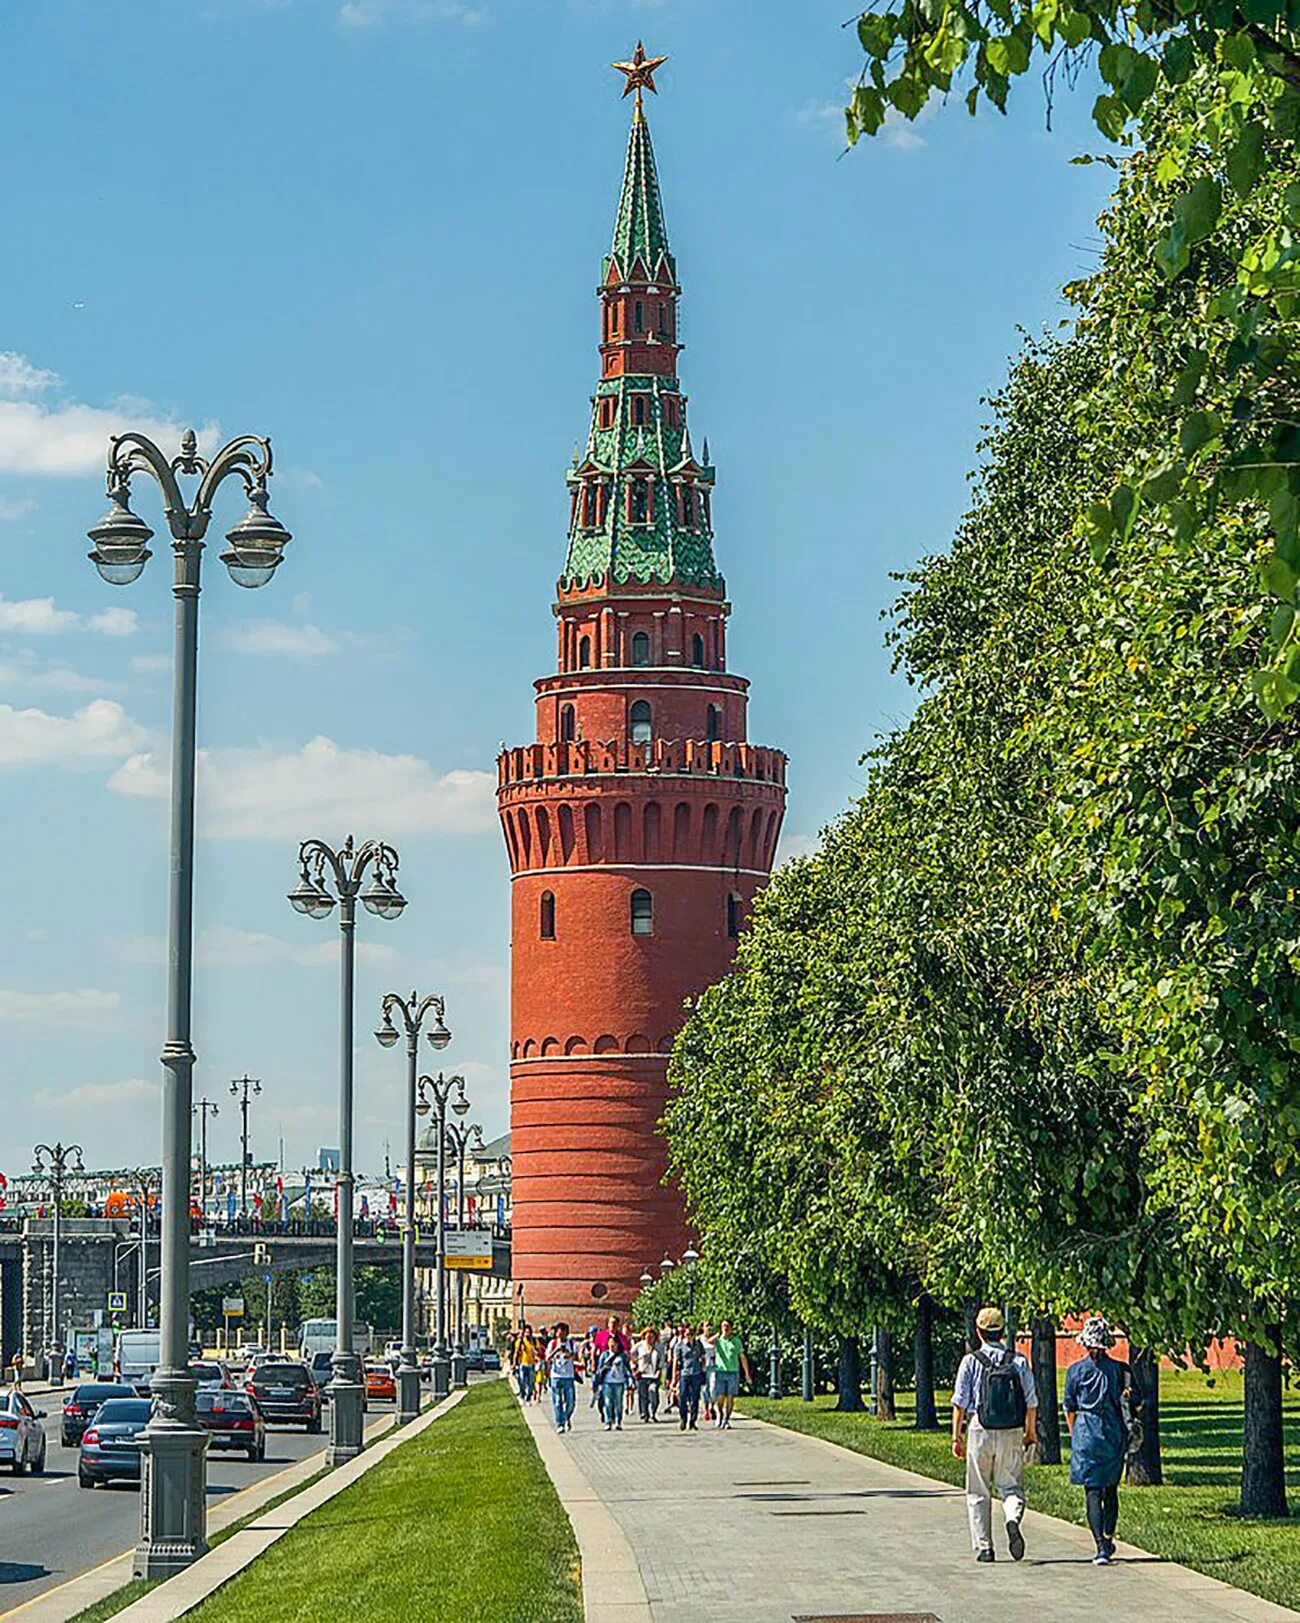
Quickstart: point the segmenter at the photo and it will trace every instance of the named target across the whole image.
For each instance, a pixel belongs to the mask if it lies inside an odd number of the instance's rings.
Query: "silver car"
[[[45,1417],[45,1411],[34,1408],[22,1393],[11,1389],[0,1393],[0,1465],[8,1464],[16,1477],[29,1471],[39,1475],[45,1471],[47,1443],[46,1435],[40,1423]]]

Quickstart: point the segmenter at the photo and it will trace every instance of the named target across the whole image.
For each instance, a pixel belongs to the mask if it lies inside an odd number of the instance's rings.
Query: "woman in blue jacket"
[[[1135,1411],[1136,1401],[1129,1366],[1108,1356],[1115,1339],[1103,1316],[1088,1317],[1076,1339],[1088,1355],[1069,1367],[1063,1401],[1071,1437],[1070,1482],[1085,1488],[1087,1521],[1096,1543],[1095,1565],[1108,1565],[1114,1555],[1118,1508],[1118,1489],[1130,1443],[1130,1415]]]

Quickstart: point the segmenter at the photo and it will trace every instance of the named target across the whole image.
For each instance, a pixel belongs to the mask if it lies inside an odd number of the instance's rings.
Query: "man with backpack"
[[[980,1346],[962,1358],[954,1385],[952,1401],[952,1455],[966,1461],[966,1486],[971,1537],[976,1560],[984,1564],[995,1560],[992,1542],[992,1497],[995,1487],[1003,1502],[1009,1551],[1013,1560],[1023,1559],[1025,1543],[1020,1523],[1025,1507],[1023,1480],[1026,1448],[1036,1444],[1037,1394],[1033,1375],[1026,1358],[1003,1344],[1004,1319],[996,1307],[984,1307],[975,1319]]]

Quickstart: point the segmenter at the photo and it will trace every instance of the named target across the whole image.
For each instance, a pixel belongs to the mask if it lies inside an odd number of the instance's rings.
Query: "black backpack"
[[[996,1363],[986,1356],[982,1350],[976,1350],[973,1355],[985,1372],[984,1391],[977,1413],[980,1425],[985,1430],[1010,1430],[1023,1428],[1028,1412],[1023,1388],[1013,1355],[1009,1354]]]

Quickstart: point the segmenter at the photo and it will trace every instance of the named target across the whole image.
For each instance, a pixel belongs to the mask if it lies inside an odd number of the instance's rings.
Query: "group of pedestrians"
[[[970,1537],[977,1562],[995,1562],[992,1534],[993,1491],[1001,1498],[1009,1555],[1018,1562],[1027,1548],[1021,1524],[1025,1509],[1024,1472],[1027,1451],[1036,1447],[1038,1399],[1033,1371],[1024,1356],[1004,1344],[1005,1322],[999,1309],[987,1307],[976,1318],[979,1345],[960,1362],[952,1398],[952,1453],[965,1461]],[[1084,1488],[1087,1520],[1095,1543],[1094,1565],[1109,1565],[1115,1554],[1119,1483],[1128,1454],[1140,1439],[1141,1405],[1128,1365],[1109,1356],[1115,1339],[1103,1316],[1095,1315],[1086,1319],[1076,1339],[1086,1354],[1067,1370],[1063,1404],[1071,1437],[1070,1482]]]
[[[649,1325],[637,1331],[625,1326],[618,1315],[610,1315],[604,1327],[590,1326],[585,1334],[574,1336],[565,1322],[549,1328],[524,1325],[510,1337],[506,1357],[522,1402],[540,1402],[549,1388],[557,1432],[571,1431],[578,1384],[590,1381],[590,1406],[597,1409],[605,1432],[621,1431],[634,1412],[645,1425],[658,1423],[662,1407],[676,1411],[679,1431],[697,1431],[701,1415],[718,1430],[729,1430],[742,1372],[747,1383],[752,1377],[741,1338],[728,1319],[714,1329],[710,1323]]]

